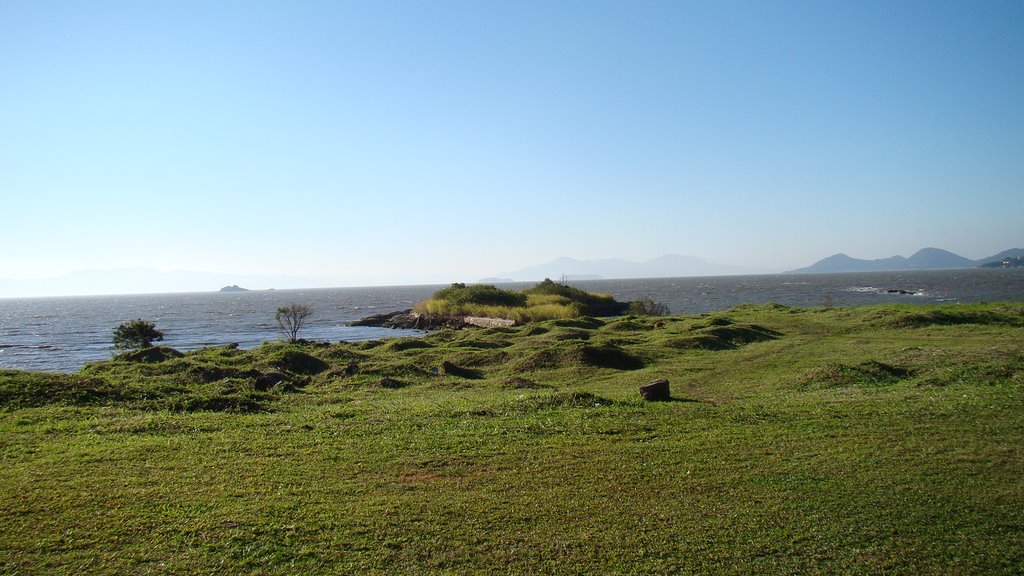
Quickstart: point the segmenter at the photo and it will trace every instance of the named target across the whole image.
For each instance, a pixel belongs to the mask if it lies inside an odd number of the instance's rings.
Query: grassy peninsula
[[[0,572],[15,574],[683,574],[1020,574],[1024,562],[1024,304],[822,309],[750,306],[699,316],[552,319],[508,328],[441,330],[422,338],[334,344],[271,343],[250,351],[224,346],[189,353],[153,347],[91,365],[74,375],[0,371]],[[670,379],[673,402],[642,402],[636,388],[656,378]]]

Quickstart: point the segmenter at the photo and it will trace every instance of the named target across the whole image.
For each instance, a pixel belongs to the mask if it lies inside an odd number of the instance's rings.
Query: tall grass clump
[[[435,293],[431,298],[416,305],[414,311],[425,314],[457,316],[477,316],[510,319],[518,323],[557,319],[568,319],[586,315],[613,315],[623,312],[628,305],[614,300],[611,296],[591,293],[546,279],[533,288],[522,291],[503,290],[487,284],[468,286],[456,283]]]
[[[493,285],[481,284],[468,286],[463,283],[453,283],[452,285],[437,292],[433,295],[433,299],[444,300],[455,305],[464,305],[471,304],[516,307],[526,306],[527,296],[520,292],[500,289]]]
[[[529,296],[560,296],[579,304],[587,315],[601,316],[621,314],[628,308],[628,304],[616,301],[610,294],[590,293],[578,288],[550,280],[546,278],[535,286],[522,292]]]

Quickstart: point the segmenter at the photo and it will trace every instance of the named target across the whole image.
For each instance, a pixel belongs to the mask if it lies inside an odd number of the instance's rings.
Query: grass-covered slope
[[[0,371],[0,572],[23,574],[425,574],[796,574],[1018,574],[1024,565],[1024,305],[802,310],[777,306],[745,307],[698,317],[551,320],[514,328],[443,331],[418,339],[323,345],[269,344],[255,350],[217,348],[178,355],[164,349],[92,365],[75,376]],[[670,379],[674,402],[641,402],[636,387],[657,377]]]

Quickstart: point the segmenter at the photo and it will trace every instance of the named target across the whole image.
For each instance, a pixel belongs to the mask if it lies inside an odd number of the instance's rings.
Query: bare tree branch
[[[312,310],[309,306],[293,303],[288,306],[278,308],[275,317],[278,323],[279,328],[291,344],[298,340],[298,334],[304,325],[307,318],[312,315]]]

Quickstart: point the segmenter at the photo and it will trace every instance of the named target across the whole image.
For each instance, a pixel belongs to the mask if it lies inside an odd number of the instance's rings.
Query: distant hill
[[[750,274],[760,272],[736,266],[725,265],[694,257],[678,255],[665,255],[648,261],[636,262],[620,259],[584,260],[562,257],[545,264],[532,266],[511,272],[504,272],[495,276],[506,281],[538,281],[545,278],[558,279],[564,277],[569,280],[673,277],[726,275],[731,274]]]
[[[250,290],[239,286],[236,284],[235,285],[231,285],[223,287],[218,291],[222,292],[246,292]]]
[[[904,271],[972,268],[992,262],[1024,255],[1024,250],[1018,249],[1008,250],[994,256],[975,261],[938,248],[923,248],[908,258],[898,255],[887,258],[870,260],[857,259],[841,253],[823,259],[807,267],[786,272],[795,274],[806,273],[867,272],[882,271]]]
[[[1024,249],[1018,248],[1014,248],[999,253],[993,256],[976,261],[978,265],[988,267],[989,264],[1001,262],[1004,260],[1014,260],[1024,258]]]
[[[1019,256],[1015,257],[1007,257],[1000,260],[993,261],[980,265],[984,268],[1024,268],[1024,256]]]

